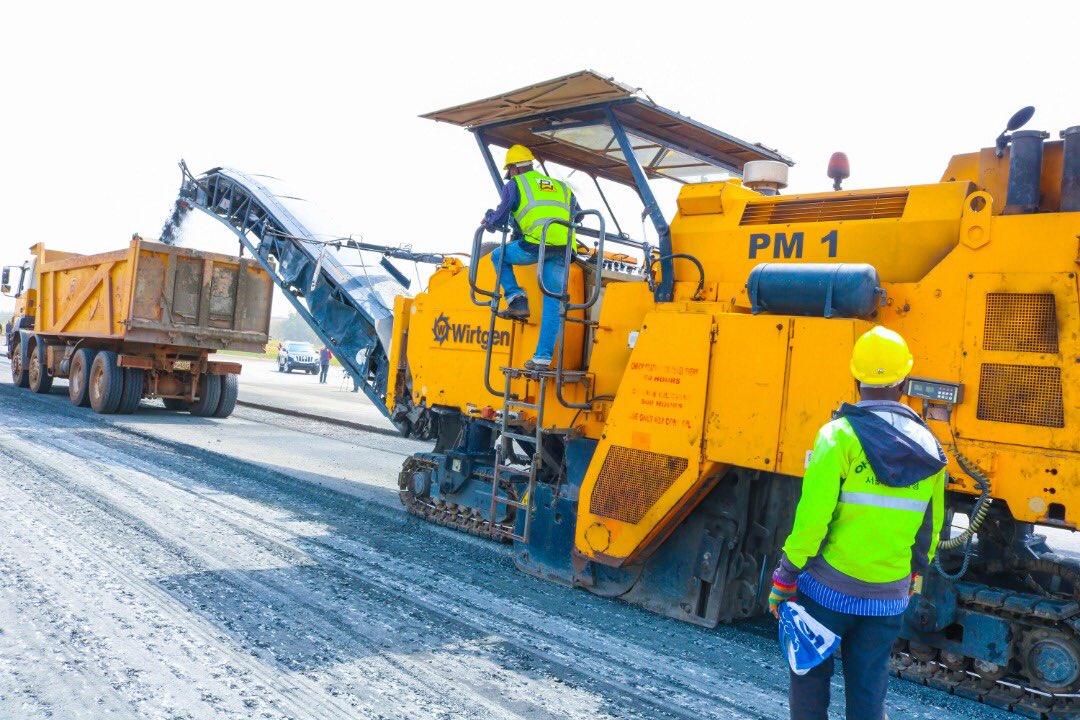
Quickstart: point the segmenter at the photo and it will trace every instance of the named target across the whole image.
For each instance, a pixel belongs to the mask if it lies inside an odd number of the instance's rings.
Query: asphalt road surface
[[[396,473],[403,458],[425,444],[241,408],[228,420],[199,419],[145,402],[137,415],[105,417],[69,405],[63,381],[46,397],[12,387],[6,362],[0,366],[0,718],[497,718],[786,719],[786,671],[775,645],[775,625],[767,620],[709,631],[665,619],[634,607],[525,576],[515,570],[507,547],[433,526],[403,513],[395,495]],[[894,679],[889,704],[891,717],[942,720],[1011,717],[992,709]],[[834,687],[834,717],[843,717],[840,680]]]
[[[352,393],[353,381],[340,366],[330,366],[326,384],[319,384],[318,377],[299,370],[288,373],[279,372],[276,360],[243,356],[232,356],[220,353],[215,355],[215,359],[241,363],[243,370],[240,377],[240,400],[248,402],[345,420],[369,426],[392,430],[393,426],[362,392]]]

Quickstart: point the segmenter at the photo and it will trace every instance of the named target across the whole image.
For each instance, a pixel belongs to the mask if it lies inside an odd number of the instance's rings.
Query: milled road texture
[[[147,406],[139,423],[70,407],[61,382],[52,395],[38,396],[0,382],[0,718],[582,718],[786,719],[786,670],[776,648],[774,623],[764,621],[710,631],[675,622],[624,604],[528,577],[515,570],[507,547],[425,524],[399,508],[389,467],[412,446],[384,437],[328,439],[308,427],[254,412],[182,428],[181,418]],[[894,679],[888,705],[893,718],[1008,718],[1010,715]],[[283,437],[308,458],[305,473],[288,472],[250,458],[282,452]],[[230,422],[248,437],[244,453],[205,448]],[[321,476],[319,453],[335,441],[334,476]],[[380,471],[379,482],[368,481],[365,457]],[[364,486],[352,495],[333,488],[345,483]],[[842,718],[842,687],[837,680],[835,711]],[[183,440],[184,433],[199,433],[200,442]]]

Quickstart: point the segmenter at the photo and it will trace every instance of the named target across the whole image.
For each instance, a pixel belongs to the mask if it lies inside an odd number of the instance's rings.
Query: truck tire
[[[53,376],[49,374],[47,360],[47,349],[40,338],[31,338],[32,347],[29,352],[27,367],[28,380],[30,389],[35,393],[46,394],[50,392],[53,382]]]
[[[217,408],[213,414],[214,417],[221,418],[225,418],[231,415],[237,403],[238,395],[238,376],[234,374],[230,374],[221,376],[221,395]]]
[[[222,376],[203,373],[200,378],[198,389],[199,399],[189,405],[189,411],[193,416],[206,417],[213,416],[217,409],[221,395],[222,384],[221,380]]]
[[[145,374],[142,369],[134,368],[123,368],[123,388],[120,401],[117,408],[117,414],[131,414],[137,409],[142,398],[144,386]]]
[[[188,402],[179,398],[163,398],[164,406],[166,410],[175,411],[186,409],[188,405]]]
[[[90,407],[89,384],[90,370],[97,352],[90,348],[81,348],[73,354],[71,361],[68,380],[69,397],[72,404],[81,407]]]
[[[25,341],[25,336],[20,334],[15,340],[13,351],[10,357],[10,361],[13,384],[17,387],[22,388],[29,388],[29,374],[27,365]]]
[[[117,355],[114,351],[103,350],[98,353],[93,362],[90,373],[89,391],[91,407],[94,411],[100,414],[112,414],[116,412],[122,396],[124,376],[123,370],[117,364]]]

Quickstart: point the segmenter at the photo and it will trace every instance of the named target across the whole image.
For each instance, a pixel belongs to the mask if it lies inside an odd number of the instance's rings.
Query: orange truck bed
[[[35,245],[38,305],[36,333],[63,338],[91,338],[205,349],[262,352],[268,339],[273,284],[270,276],[253,260],[145,241],[136,235],[126,249],[93,255],[79,255],[48,250],[41,243]]]

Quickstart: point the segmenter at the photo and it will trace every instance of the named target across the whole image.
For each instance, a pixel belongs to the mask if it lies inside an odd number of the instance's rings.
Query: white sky
[[[831,151],[843,149],[852,161],[851,188],[937,181],[951,154],[990,145],[1012,112],[1029,103],[1039,108],[1029,127],[1053,132],[1080,123],[1076,46],[1080,7],[1077,3],[877,3],[587,2],[542,5],[501,2],[438,3],[190,2],[8,3],[0,17],[0,205],[0,265],[21,263],[27,247],[39,240],[63,250],[88,253],[120,248],[137,232],[156,237],[176,195],[181,157],[197,172],[220,164],[284,179],[332,213],[345,231],[369,240],[433,250],[466,251],[481,214],[498,200],[471,133],[419,119],[417,115],[589,67],[643,89],[658,103],[737,136],[775,147],[795,159],[789,192],[827,189],[825,167]],[[200,215],[192,245],[232,253],[237,245],[225,229]],[[673,193],[661,192],[670,217]]]

